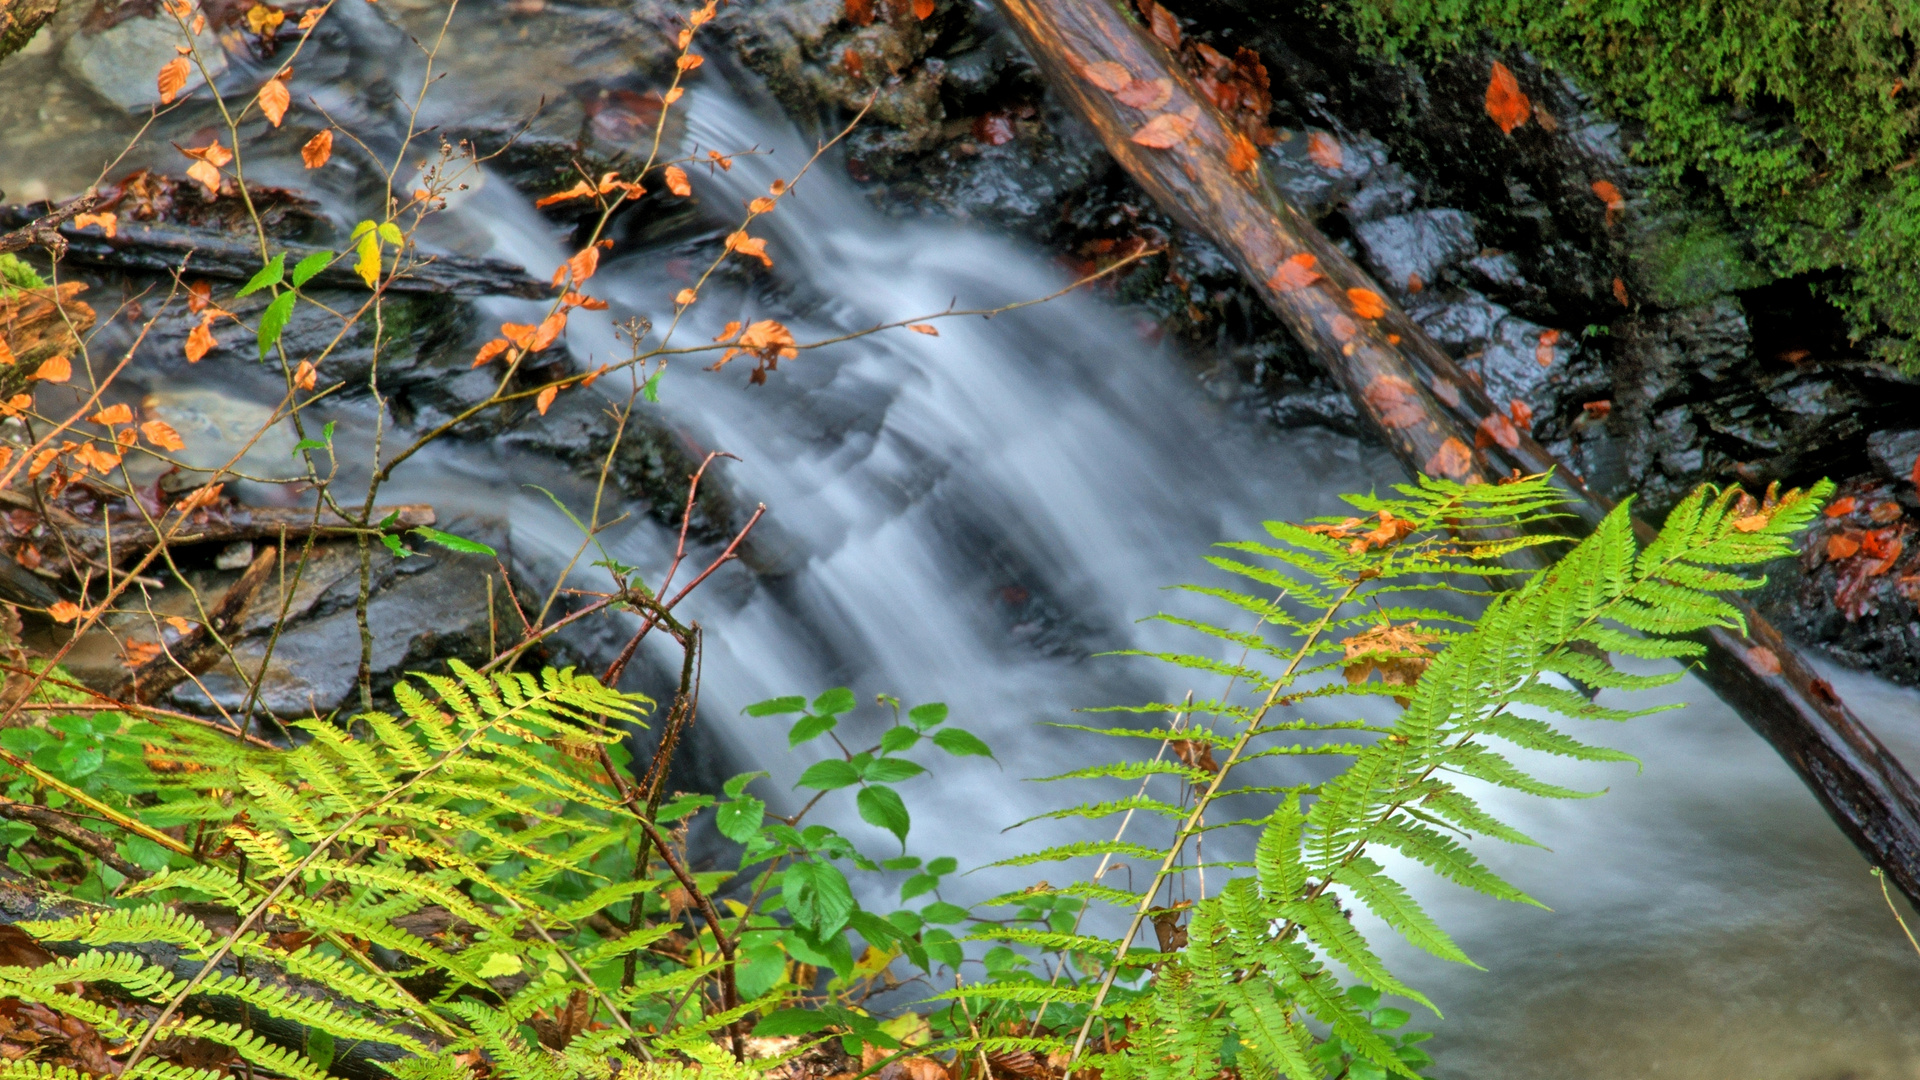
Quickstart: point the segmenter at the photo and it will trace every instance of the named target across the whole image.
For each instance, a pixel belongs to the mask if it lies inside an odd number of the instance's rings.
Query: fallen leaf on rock
[[[1308,156],[1312,163],[1325,171],[1337,171],[1342,168],[1344,156],[1341,145],[1329,135],[1319,131],[1313,131],[1309,133],[1307,148]]]
[[[1363,390],[1363,397],[1382,425],[1394,429],[1414,426],[1425,419],[1425,411],[1421,406],[1416,388],[1408,381],[1398,376],[1384,374],[1375,377]]]
[[[1130,141],[1150,148],[1168,149],[1183,143],[1191,133],[1197,119],[1198,107],[1190,106],[1191,115],[1161,112],[1132,134]]]
[[[1822,511],[1827,518],[1837,518],[1852,513],[1856,507],[1858,501],[1852,496],[1847,496],[1834,501]]]
[[[1097,61],[1082,65],[1078,70],[1083,78],[1109,93],[1117,93],[1127,87],[1133,80],[1131,75],[1125,67],[1113,61]]]
[[[1837,561],[1851,557],[1860,550],[1860,542],[1854,537],[1847,534],[1833,534],[1828,537],[1826,544],[1826,551],[1828,559]]]
[[[1449,437],[1437,448],[1424,465],[1424,470],[1430,475],[1439,475],[1458,480],[1464,480],[1473,466],[1472,451],[1456,437]]]
[[[1357,314],[1366,319],[1377,319],[1385,315],[1388,309],[1385,300],[1378,294],[1365,288],[1351,288],[1347,290],[1347,295]]]
[[[1227,157],[1227,163],[1232,171],[1243,172],[1253,169],[1258,161],[1258,150],[1254,143],[1244,135],[1236,132],[1232,137]]]
[[[1533,416],[1533,410],[1526,402],[1515,399],[1510,402],[1510,415],[1515,426],[1522,429],[1530,429]]]
[[[1269,286],[1281,292],[1288,292],[1307,287],[1322,277],[1316,270],[1317,258],[1312,253],[1300,253],[1284,261],[1268,281]]]
[[[1616,276],[1612,283],[1612,290],[1615,300],[1624,308],[1631,308],[1630,298],[1624,281]]]
[[[1782,669],[1778,656],[1771,650],[1763,646],[1754,646],[1746,650],[1745,659],[1751,669],[1764,676],[1775,676],[1780,674]]]
[[[1335,313],[1329,321],[1329,328],[1336,340],[1342,343],[1348,342],[1355,336],[1358,328],[1352,320],[1342,313]]]
[[[1511,70],[1501,63],[1495,61],[1486,93],[1485,102],[1486,112],[1506,134],[1527,122],[1532,114],[1531,102],[1521,89]]]
[[[1519,442],[1518,431],[1505,415],[1496,412],[1488,415],[1482,420],[1476,432],[1476,442],[1482,445],[1496,444],[1508,450],[1517,449]]]
[[[1163,107],[1171,98],[1173,87],[1170,79],[1162,77],[1150,80],[1133,80],[1120,90],[1114,93],[1116,100],[1131,107],[1142,110],[1154,110]]]
[[[1179,50],[1181,39],[1180,24],[1173,14],[1154,0],[1139,0],[1139,9],[1147,21],[1149,30],[1153,37],[1171,50]]]
[[[1557,346],[1562,337],[1562,331],[1555,329],[1550,329],[1540,333],[1536,347],[1536,359],[1541,367],[1550,367],[1555,359]]]

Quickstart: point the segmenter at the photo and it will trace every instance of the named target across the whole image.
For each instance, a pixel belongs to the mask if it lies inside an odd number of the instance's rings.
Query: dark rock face
[[[1798,639],[1819,645],[1839,661],[1905,684],[1920,684],[1920,544],[1916,544],[1916,499],[1909,483],[1868,479],[1843,484],[1828,514],[1811,528],[1804,554],[1792,563],[1774,568],[1761,598],[1770,617]]]
[[[232,649],[239,666],[225,659],[197,680],[180,683],[170,694],[175,707],[211,713],[215,702],[229,713],[242,707],[265,659],[255,708],[280,717],[323,716],[337,709],[357,709],[356,681],[362,646],[356,608],[360,585],[358,547],[348,542],[317,545],[304,567],[299,567],[297,546],[290,554],[289,579],[298,567],[298,583],[286,601],[287,623],[275,639],[271,629],[283,602],[275,589],[264,590],[242,616],[242,636]],[[375,694],[383,695],[410,670],[439,670],[448,658],[483,663],[497,644],[491,637],[496,627],[517,625],[502,587],[487,588],[487,576],[498,573],[491,558],[433,549],[400,560],[376,545],[370,566],[368,620],[373,639],[372,662]],[[462,520],[445,524],[446,531],[491,544],[506,556],[506,531],[503,523]]]

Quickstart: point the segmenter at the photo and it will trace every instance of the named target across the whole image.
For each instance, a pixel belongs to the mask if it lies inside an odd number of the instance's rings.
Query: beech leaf
[[[1511,70],[1501,63],[1495,62],[1492,66],[1491,78],[1487,88],[1485,102],[1486,111],[1504,133],[1509,133],[1529,120],[1533,112],[1531,102],[1521,89]]]

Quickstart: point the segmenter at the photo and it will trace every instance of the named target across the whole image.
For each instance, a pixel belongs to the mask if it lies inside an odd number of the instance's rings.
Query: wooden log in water
[[[996,0],[1060,94],[1095,129],[1114,158],[1166,212],[1214,241],[1348,394],[1407,468],[1468,481],[1553,469],[1583,527],[1597,523],[1612,507],[1508,419],[1499,406],[1279,190],[1252,147],[1199,89],[1167,47],[1115,0]],[[1920,904],[1920,785],[1787,641],[1744,600],[1733,598],[1751,629],[1747,636],[1720,630],[1699,638],[1709,648],[1700,677],[1793,767],[1848,838],[1913,900]],[[1170,22],[1156,29],[1169,40],[1179,32]]]

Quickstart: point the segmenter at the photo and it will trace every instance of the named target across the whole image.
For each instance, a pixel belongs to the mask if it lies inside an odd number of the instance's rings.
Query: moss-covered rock
[[[0,60],[25,46],[33,37],[58,12],[58,0],[0,0]]]
[[[1821,289],[1847,316],[1850,334],[1882,358],[1920,367],[1920,282],[1910,271],[1920,260],[1920,171],[1913,168],[1920,145],[1920,4],[1912,0],[1727,0],[1712,4],[1588,0],[1345,0],[1327,11],[1367,45],[1385,54],[1439,57],[1480,45],[1520,49],[1595,89],[1603,108],[1637,127],[1632,157],[1657,171],[1668,190],[1722,206],[1755,254],[1756,265],[1731,277],[1823,275]],[[1686,234],[1654,255],[1654,288],[1674,287],[1688,297],[1724,282],[1741,239]]]

